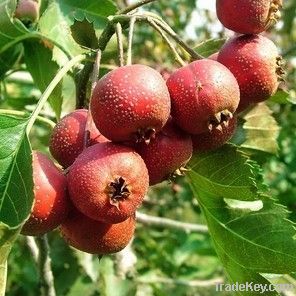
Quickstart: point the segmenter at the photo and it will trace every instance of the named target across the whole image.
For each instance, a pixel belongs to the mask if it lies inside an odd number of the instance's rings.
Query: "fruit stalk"
[[[99,50],[98,49],[93,67],[93,70],[91,74],[91,91],[90,98],[92,95],[97,82],[98,76],[99,78],[99,73],[101,58],[101,51]],[[87,120],[85,128],[84,143],[84,147],[86,148],[89,141],[90,135],[90,126],[92,125],[93,121],[90,109],[89,108],[87,116]]]

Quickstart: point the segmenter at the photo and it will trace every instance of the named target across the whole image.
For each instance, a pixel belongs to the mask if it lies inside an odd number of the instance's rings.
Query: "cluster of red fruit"
[[[22,232],[28,235],[38,235],[49,231],[60,225],[61,233],[71,246],[90,253],[101,254],[117,252],[126,246],[132,237],[135,229],[135,212],[141,204],[149,187],[182,172],[192,153],[217,149],[230,139],[236,129],[236,113],[243,110],[252,104],[266,100],[276,91],[282,71],[276,47],[271,41],[262,36],[253,34],[263,31],[274,16],[279,5],[278,1],[231,0],[217,0],[217,14],[225,26],[239,32],[248,34],[232,38],[223,46],[216,58],[195,61],[177,70],[165,81],[159,73],[150,67],[142,65],[135,65],[120,67],[110,72],[98,81],[92,95],[90,106],[90,113],[86,110],[77,110],[63,118],[55,127],[51,136],[50,147],[51,155],[67,170],[63,173],[47,157],[38,152],[34,152],[33,161],[35,204],[30,218],[24,226]],[[244,15],[242,25],[240,13]]]

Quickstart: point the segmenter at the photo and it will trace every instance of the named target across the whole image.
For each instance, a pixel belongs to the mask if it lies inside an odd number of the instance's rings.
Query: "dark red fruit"
[[[74,204],[79,210],[90,218],[108,223],[118,223],[123,221],[132,215],[141,204],[149,186],[149,178],[147,169],[143,160],[133,149],[123,146],[111,143],[97,144],[88,148],[82,152],[70,168],[68,176],[68,185],[70,196]]]
[[[169,117],[170,111],[170,97],[165,82],[159,73],[150,67],[142,65],[132,65],[118,68],[110,72],[97,82],[91,101],[91,110],[94,122],[103,135],[109,139],[115,141],[148,141],[158,131],[164,126]]]
[[[223,122],[227,122],[232,117],[238,106],[240,97],[238,84],[232,73],[223,65],[215,61],[208,59],[199,60],[181,68],[173,73],[167,81],[168,86],[172,102],[172,115],[177,124],[185,131],[192,134],[200,134],[220,127]]]
[[[82,251],[89,253],[103,255],[118,252],[126,246],[132,238],[135,230],[135,217],[133,216],[120,223],[114,224],[106,224],[102,222],[91,219],[76,210],[74,210],[69,216],[69,217],[61,226],[61,234],[70,245]]]
[[[39,18],[39,1],[33,0],[19,0],[15,13],[15,17],[25,22],[29,21],[30,22],[36,22]]]
[[[29,218],[23,227],[21,233],[27,235],[41,235],[54,229],[62,223],[67,217],[70,202],[68,198],[66,177],[62,173],[47,156],[39,152],[33,152],[33,170],[34,192],[34,204],[32,212]]]
[[[264,31],[277,22],[281,15],[279,10],[282,6],[282,0],[217,0],[216,3],[217,15],[222,24],[227,28],[232,30],[238,33],[245,34],[256,34],[260,33]]]
[[[229,120],[228,124],[222,126],[221,130],[216,129],[210,132],[192,136],[193,148],[194,152],[205,152],[209,151],[214,150],[224,145],[227,141],[231,139],[231,138],[235,132],[237,124],[237,119],[238,118],[234,117],[233,118]]]
[[[228,67],[234,75],[239,83],[241,95],[241,99],[239,107],[239,111],[243,110],[251,104],[260,102],[265,100],[275,93],[278,87],[280,78],[284,73],[281,64],[281,58],[275,45],[272,41],[267,38],[260,35],[245,35],[230,39],[221,49],[218,56],[218,61]]]
[[[149,145],[142,143],[136,149],[144,160],[148,170],[150,185],[153,185],[161,182],[167,179],[176,172],[179,173],[192,156],[192,141],[190,136],[173,124],[172,120],[169,121],[162,130],[156,135],[155,139],[152,139]]]
[[[87,117],[88,111],[85,109],[81,109],[73,112],[67,115],[61,119],[55,127],[52,133],[49,147],[50,151],[53,156],[63,167],[67,167],[71,165],[75,160],[79,154],[83,151],[84,147],[84,142],[85,132],[87,121]],[[108,141],[105,137],[101,135],[94,125],[92,124],[89,129],[90,134],[89,139],[87,146]]]

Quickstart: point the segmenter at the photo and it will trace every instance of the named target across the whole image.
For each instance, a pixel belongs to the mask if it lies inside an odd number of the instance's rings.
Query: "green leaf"
[[[2,80],[7,71],[9,71],[14,66],[16,62],[19,58],[21,53],[22,53],[22,45],[20,44],[18,44],[12,48],[11,49],[6,51],[1,54],[0,55],[0,80]]]
[[[211,55],[219,51],[221,47],[222,47],[226,40],[225,38],[220,38],[222,39],[210,39],[203,42],[194,47],[194,50],[199,54],[205,57],[209,57]]]
[[[9,229],[6,224],[0,223],[0,275],[0,296],[5,295],[6,282],[7,272],[7,259],[11,249],[12,245],[16,238],[19,232],[19,230],[15,229]]]
[[[15,227],[20,225],[28,216],[32,207],[33,199],[32,163],[31,149],[26,132],[27,120],[4,115],[0,115],[0,136],[1,140],[0,153],[0,222],[7,224],[10,227]]]
[[[296,257],[295,250],[296,246],[295,233],[295,225],[287,219],[289,213],[283,206],[276,204],[274,200],[265,195],[258,190],[254,192],[256,188],[263,189],[261,175],[255,163],[250,161],[246,155],[239,151],[233,146],[227,145],[217,151],[201,155],[195,155],[189,166],[188,176],[190,184],[205,217],[218,255],[222,262],[231,281],[242,283],[251,282],[265,284],[269,282],[259,274],[263,273],[284,274],[296,271]],[[253,292],[246,292],[239,295],[257,295]],[[251,198],[245,198],[248,191]],[[267,295],[277,295],[275,292]],[[228,186],[228,191],[224,188]],[[220,187],[222,182],[224,186]]]
[[[0,136],[1,140],[0,151],[0,239],[0,295],[4,295],[4,291],[6,283],[6,265],[7,258],[13,243],[17,236],[21,225],[28,216],[31,210],[33,202],[32,158],[30,145],[26,133],[27,120],[4,115],[0,115]]]
[[[239,152],[235,146],[225,145],[222,148],[211,153],[207,153],[197,154],[193,156],[189,164],[189,166],[194,174],[195,181],[199,184],[200,188],[208,194],[213,196],[224,197],[249,201],[259,199],[258,190],[258,186],[255,181],[254,171],[259,172],[258,166],[253,162],[246,155]],[[231,180],[232,176],[235,176],[235,180]]]
[[[58,65],[52,59],[52,51],[48,48],[38,41],[34,40],[35,41],[28,41],[24,42],[25,54],[25,60],[27,68],[30,73],[31,74],[36,85],[40,90],[43,93],[51,81],[52,81],[56,74],[59,69]],[[59,119],[61,114],[61,109],[63,100],[62,97],[62,81],[54,90],[49,98],[49,103],[54,111],[56,115],[57,119]]]
[[[59,0],[58,3],[65,17],[67,17],[73,24],[74,20],[82,21],[86,19],[90,22],[94,22],[95,28],[100,29],[107,24],[107,17],[116,13],[117,9],[115,4],[110,0],[100,0],[99,2],[95,0],[88,1],[74,0]]]
[[[39,28],[41,33],[50,38],[63,47],[70,55],[74,56],[79,55],[83,51],[75,41],[72,36],[70,26],[73,22],[68,20],[68,16],[63,14],[58,2],[53,1],[42,15],[39,21]],[[62,67],[68,59],[65,54],[59,48],[55,47],[53,49],[53,59]]]
[[[278,138],[280,129],[276,121],[272,115],[272,112],[269,108],[265,103],[261,103],[257,105],[252,109],[244,117],[245,122],[243,128],[245,132],[245,141],[240,146],[244,148],[257,150],[269,153],[276,154],[278,150],[278,146],[277,139]]]
[[[96,36],[96,34],[92,23],[88,22],[86,19],[82,21],[75,21],[71,28],[72,35],[76,42],[82,46],[90,48],[96,49],[98,45],[98,39]]]
[[[281,89],[279,89],[270,99],[269,97],[269,101],[271,101],[278,104],[289,104],[291,103],[296,104],[296,102],[291,99],[291,96],[289,92]]]
[[[11,42],[13,42],[17,39],[23,35],[30,33],[26,28],[20,21],[16,20],[13,19],[13,14],[15,10],[16,6],[16,0],[5,0],[0,2],[0,49],[5,45],[6,45]]]

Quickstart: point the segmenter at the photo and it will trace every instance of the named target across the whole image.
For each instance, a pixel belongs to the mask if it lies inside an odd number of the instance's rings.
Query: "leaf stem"
[[[184,60],[181,57],[174,46],[164,32],[160,27],[160,26],[156,24],[154,20],[150,19],[148,19],[148,23],[160,34],[167,44],[171,50],[173,54],[176,61],[182,66],[183,66],[186,64]]]
[[[63,68],[61,68],[55,77],[48,86],[44,92],[41,96],[37,105],[35,109],[32,113],[29,120],[27,127],[27,134],[29,133],[33,125],[44,105],[51,94],[52,92],[65,75],[72,67],[81,61],[85,59],[85,55],[78,55],[68,62],[66,64]]]
[[[15,116],[26,117],[26,116],[29,117],[29,113],[24,111],[13,110],[5,109],[0,109],[0,114],[15,115]],[[36,120],[38,121],[46,124],[53,129],[54,128],[56,124],[51,120],[47,118],[41,116],[37,116]]]
[[[151,3],[155,1],[158,1],[156,0],[142,0],[140,1],[135,3],[119,11],[118,14],[126,14],[144,5]]]
[[[44,236],[40,236],[36,238],[36,241],[39,249],[38,264],[39,269],[40,285],[40,294],[43,296],[54,296],[56,295],[54,285],[54,279],[51,268],[51,260],[49,254],[49,247],[47,237],[45,234]]]
[[[134,26],[136,21],[136,17],[132,17],[130,20],[129,28],[128,43],[127,57],[127,61],[126,63],[127,65],[131,65],[132,63],[132,48],[133,40]]]
[[[122,27],[120,23],[116,23],[116,27],[115,31],[116,31],[117,42],[119,58],[119,63],[120,67],[124,66],[124,57],[123,42]]]

